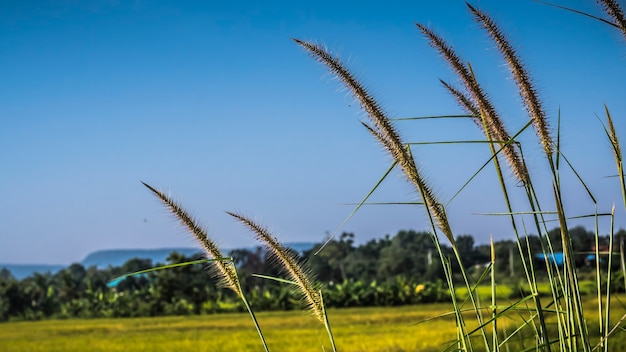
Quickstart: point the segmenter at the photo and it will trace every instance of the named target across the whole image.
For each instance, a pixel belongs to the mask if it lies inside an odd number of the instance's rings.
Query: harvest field
[[[123,319],[109,319],[3,323],[0,332],[0,345],[3,351],[68,351],[72,350],[109,351],[263,351],[262,346],[249,316],[245,313],[178,317]],[[441,350],[446,341],[454,337],[454,319],[444,319],[424,325],[410,326],[414,323],[450,309],[447,305],[425,305],[396,308],[369,308],[329,310],[329,316],[338,347],[343,351],[388,351],[421,350],[431,346],[433,351]],[[321,351],[322,342],[329,349],[328,340],[323,327],[317,320],[301,311],[257,313],[257,317],[266,337],[270,350],[281,351]]]
[[[193,316],[124,319],[69,320],[51,320],[35,322],[13,322],[0,324],[0,346],[2,351],[197,351],[263,351],[261,344],[248,315],[242,313]],[[449,347],[455,337],[455,323],[452,315],[419,324],[415,324],[428,318],[449,312],[452,308],[446,304],[430,304],[425,305],[385,308],[332,309],[328,312],[338,351],[442,351]],[[312,317],[301,311],[285,312],[260,312],[257,316],[266,337],[269,349],[275,351],[321,351],[330,348],[324,328]],[[610,341],[610,351],[623,350],[626,346],[626,334],[619,328]],[[621,302],[626,302],[626,297],[621,296],[614,301],[612,315],[614,325],[626,312]],[[514,339],[528,348],[532,348],[534,336],[531,331]],[[588,298],[586,302],[586,310],[590,318],[590,329],[597,325],[593,321],[595,300]],[[590,330],[590,334],[597,342],[597,332]]]

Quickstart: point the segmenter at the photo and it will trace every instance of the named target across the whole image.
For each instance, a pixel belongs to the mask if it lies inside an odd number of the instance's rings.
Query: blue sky
[[[322,43],[341,57],[393,117],[456,114],[462,112],[439,84],[438,79],[457,81],[412,23],[426,24],[445,37],[472,66],[512,132],[522,127],[527,119],[512,81],[495,48],[469,16],[463,1],[429,2],[355,2],[318,1],[314,3],[237,1],[46,1],[0,3],[0,193],[0,262],[69,264],[98,249],[179,247],[195,245],[139,181],[164,189],[193,213],[222,247],[253,246],[254,238],[223,211],[239,211],[269,226],[282,241],[322,241],[328,232],[334,232],[353,208],[344,204],[358,202],[385,172],[391,160],[359,124],[365,117],[338,82],[289,39],[293,37]],[[472,3],[498,20],[524,59],[542,97],[554,128],[559,108],[562,120],[562,148],[599,200],[599,212],[606,212],[616,203],[616,227],[626,227],[617,178],[611,150],[596,115],[603,117],[603,103],[612,110],[618,134],[626,138],[624,79],[626,75],[626,46],[616,30],[596,21],[533,2],[483,0]],[[512,237],[507,220],[478,213],[505,211],[495,176],[490,169],[481,174],[448,208],[455,234],[472,234],[479,243]],[[439,198],[446,202],[489,156],[485,145],[417,146],[413,152]],[[409,206],[367,206],[345,226],[360,243],[404,229],[428,230],[423,209]],[[397,122],[406,141],[480,140],[481,134],[471,122],[459,120]],[[547,164],[531,130],[519,137],[540,193],[546,195],[545,209],[551,209]],[[396,171],[383,184],[372,200],[392,202],[414,201],[418,196]],[[564,173],[566,209],[571,216],[593,213],[595,209],[569,171]],[[591,0],[569,5],[601,16],[601,10]],[[592,220],[570,222],[592,228]],[[600,221],[601,232],[608,232],[608,220]],[[526,209],[520,197],[515,209]]]

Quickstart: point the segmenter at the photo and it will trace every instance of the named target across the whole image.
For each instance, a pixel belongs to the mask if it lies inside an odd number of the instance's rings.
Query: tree
[[[435,247],[430,234],[426,232],[416,232],[412,230],[403,230],[398,232],[389,245],[381,250],[379,265],[377,275],[377,279],[383,281],[395,280],[395,277],[400,275],[409,278],[415,277],[421,279],[425,275],[428,270],[428,253],[435,254]]]
[[[370,282],[377,279],[378,268],[381,252],[383,249],[391,244],[391,240],[388,234],[387,236],[379,240],[373,239],[362,245],[355,248],[348,256],[345,263],[346,276],[356,280]]]
[[[86,286],[83,280],[86,276],[86,270],[80,263],[74,263],[67,268],[58,272],[54,277],[58,290],[58,296],[61,303],[68,303],[83,296]]]
[[[208,283],[213,282],[203,265],[188,265],[186,266],[176,267],[156,272],[154,286],[154,295],[156,299],[156,309],[158,313],[177,314],[201,313],[203,304],[212,297],[216,299],[215,288],[211,290]],[[174,252],[166,259],[172,264],[189,262],[195,258],[190,258],[178,253]],[[213,295],[209,292],[213,290]]]
[[[313,254],[321,248],[322,244],[318,244],[310,251],[305,252],[303,256],[308,257],[308,263],[311,269],[319,281],[325,283],[339,283],[347,280],[346,267],[346,261],[349,256],[354,250],[354,234],[345,232],[340,235],[339,240],[330,240],[323,249],[322,251],[315,255]]]
[[[116,276],[124,275],[152,268],[153,264],[151,259],[134,258],[125,262],[119,269],[113,271],[117,272]],[[145,286],[149,285],[149,276],[144,274],[142,275],[136,275],[127,277],[116,285],[116,289],[118,292],[138,290]]]

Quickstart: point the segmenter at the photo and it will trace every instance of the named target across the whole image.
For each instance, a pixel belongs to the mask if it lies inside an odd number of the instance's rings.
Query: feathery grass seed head
[[[442,84],[450,93],[455,99],[460,107],[468,113],[468,114],[473,116],[473,120],[480,129],[484,131],[484,127],[481,121],[480,116],[481,115],[479,109],[476,105],[471,97],[467,95],[463,92],[450,84],[440,79],[440,81]]]
[[[389,150],[394,157],[405,158],[403,144],[398,133],[378,103],[364,87],[360,83],[343,65],[338,58],[335,57],[320,45],[295,39],[293,39],[297,44],[301,46],[317,61],[321,62],[327,67],[329,71],[337,76],[351,92],[354,97],[358,100],[361,106],[373,123],[374,127],[384,139],[390,142],[388,145],[393,150]]]
[[[528,113],[546,154],[551,159],[554,152],[554,143],[549,131],[549,125],[542,105],[535,88],[533,86],[531,78],[514,49],[495,22],[485,13],[466,3],[468,7],[478,23],[484,28],[495,43],[506,62],[517,84],[521,98]]]
[[[313,314],[317,318],[324,323],[324,310],[321,296],[308,274],[298,262],[282,244],[265,228],[243,215],[231,212],[226,212],[241,222],[256,235],[258,240],[264,244],[275,260],[282,265],[290,279],[296,283],[307,307]]]
[[[622,162],[622,158],[621,149],[616,131],[609,111],[605,105],[605,109],[607,117],[607,121],[609,133],[609,138],[612,145],[613,152],[615,160],[618,164]]]
[[[319,45],[297,39],[292,39],[301,46],[316,60],[324,64],[328,70],[337,76],[352,93],[372,122],[372,126],[366,127],[383,145],[399,165],[407,178],[418,190],[422,196],[429,212],[435,219],[438,226],[450,241],[454,244],[454,239],[443,206],[436,199],[431,189],[420,174],[409,149],[404,144],[395,128],[378,103],[351,73],[343,65],[340,60],[332,55],[325,49]]]
[[[621,30],[624,37],[626,40],[626,19],[623,10],[620,6],[618,2],[613,0],[597,0],[602,6],[605,12],[613,19],[613,23]]]
[[[498,140],[502,143],[511,139],[500,117],[496,111],[488,97],[476,79],[470,66],[465,64],[449,44],[432,30],[421,24],[415,23],[418,28],[426,37],[433,48],[437,50],[457,75],[471,96],[467,96],[450,85],[442,81],[444,85],[453,95],[462,108],[471,114],[482,117],[475,121],[483,131],[489,140]],[[503,145],[503,153],[511,169],[514,176],[521,182],[525,184],[530,181],[527,170],[515,148],[512,144]]]
[[[207,256],[211,257],[215,259],[224,257],[215,243],[208,237],[207,232],[195,220],[192,216],[187,213],[182,207],[163,192],[158,190],[146,183],[142,182],[153,194],[155,194],[168,209],[195,238],[203,248]],[[240,296],[242,296],[238,278],[232,263],[224,261],[216,261],[214,264],[216,274],[224,285],[234,291]]]

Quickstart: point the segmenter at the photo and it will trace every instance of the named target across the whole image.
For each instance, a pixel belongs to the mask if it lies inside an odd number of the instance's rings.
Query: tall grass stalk
[[[495,139],[502,139],[502,148],[513,173],[520,182],[527,187],[531,187],[530,177],[524,162],[515,149],[515,145],[510,137],[492,103],[478,82],[471,66],[463,64],[463,60],[457,55],[451,46],[431,30],[420,24],[415,24],[429,41],[430,45],[438,51],[463,83],[466,90],[470,92],[469,96],[444,84],[457,100],[457,102],[469,113],[480,115],[479,124],[489,142]],[[532,269],[532,257],[529,265],[524,254],[516,224],[511,203],[501,167],[493,144],[489,144],[493,162],[510,216],[511,224],[517,240],[518,248],[527,280],[535,298],[535,304],[541,323],[541,330],[538,334],[543,341],[547,341],[547,331],[539,297],[534,291],[535,284],[534,273]]]
[[[226,213],[239,221],[256,235],[257,240],[264,245],[272,256],[282,267],[298,289],[297,293],[301,295],[305,304],[307,309],[321,322],[325,325],[333,350],[336,351],[336,347],[324,305],[321,291],[318,284],[314,283],[311,276],[292,254],[270,233],[268,229],[247,217],[237,213],[231,212]]]
[[[562,205],[558,163],[558,152],[555,159],[555,150],[554,143],[550,134],[546,114],[528,73],[514,49],[495,22],[488,15],[467,3],[471,13],[487,32],[498,48],[509,68],[514,79],[517,84],[520,95],[545,152],[552,174],[555,204],[561,227],[561,239],[565,262],[565,269],[563,273],[566,279],[565,304],[571,308],[565,311],[569,313],[578,310],[578,314],[569,315],[568,321],[570,332],[577,327],[580,331],[580,338],[586,351],[590,347],[586,339],[587,334],[582,331],[585,327],[581,319],[582,314],[581,300],[576,281],[576,276],[573,265],[573,251],[568,233],[566,219]],[[533,184],[529,183],[525,186],[529,191],[529,202],[532,209],[539,206],[539,202],[531,188]],[[541,234],[540,222],[536,219],[537,228]]]
[[[460,57],[446,41],[432,30],[421,24],[416,23],[416,25],[429,41],[430,45],[438,51],[444,60],[458,76],[465,88],[470,93],[468,95],[446,83],[442,82],[457,100],[460,106],[469,114],[476,116],[476,123],[483,131],[485,135],[489,136],[488,140],[500,140],[503,147],[503,152],[509,164],[514,175],[520,182],[524,183],[528,182],[528,173],[512,143],[507,143],[511,139],[499,115],[481,86],[475,78],[469,65],[465,65]]]
[[[496,288],[495,265],[496,257],[495,252],[495,248],[492,235],[490,237],[490,258],[491,268],[490,272],[491,284],[491,291],[492,325],[492,347],[494,352],[499,351],[498,342],[498,328],[497,321],[498,313],[497,315],[496,294]]]
[[[488,141],[500,138],[504,153],[513,173],[520,182],[528,188],[530,184],[530,178],[525,164],[515,149],[515,145],[510,137],[492,103],[477,81],[471,65],[465,65],[462,60],[455,52],[452,47],[430,29],[418,23],[417,26],[429,41],[430,45],[436,49],[459,77],[470,95],[465,94],[446,83],[442,82],[455,98],[461,107],[471,114],[481,116],[478,125],[483,131]],[[493,144],[489,144],[494,164],[509,213],[513,212],[502,170]],[[534,286],[534,272],[527,262],[525,258],[514,217],[510,215],[511,222],[517,241],[521,259],[531,290]],[[534,294],[538,314],[540,318],[542,330],[538,335],[546,341],[546,327],[539,296]],[[532,266],[532,257],[529,264]]]
[[[604,344],[604,351],[608,352],[608,344],[604,343],[608,337],[608,331],[607,329],[610,324],[610,315],[611,307],[610,303],[611,297],[612,271],[612,267],[614,252],[614,236],[610,236],[608,252],[609,252],[607,265],[606,286],[605,320],[604,324],[605,328],[604,334],[602,336],[602,341]],[[614,217],[615,205],[612,209],[611,224],[610,229],[612,234],[614,231]]]
[[[615,129],[611,115],[607,106],[604,106],[606,112],[608,129],[605,126],[605,131],[609,140],[611,144],[613,154],[617,168],[618,175],[620,182],[621,190],[624,207],[626,210],[626,185],[623,160],[620,143]]]
[[[328,70],[337,76],[344,84],[360,104],[372,123],[372,126],[366,125],[366,127],[384,147],[401,168],[405,176],[415,187],[421,196],[433,231],[432,238],[442,263],[447,263],[446,259],[436,234],[438,229],[444,234],[451,244],[455,257],[459,264],[478,320],[479,320],[485,346],[489,346],[486,331],[483,326],[480,309],[476,302],[464,269],[446,213],[444,205],[438,201],[429,185],[422,176],[413,157],[411,150],[401,138],[389,118],[377,102],[364,87],[340,61],[321,46],[310,42],[294,39],[296,43],[304,48],[313,58],[326,66]],[[457,318],[460,340],[460,346],[464,349],[472,349],[470,340],[467,335],[463,316],[458,312]],[[454,293],[454,285],[450,267],[444,265],[444,271],[450,292]],[[460,308],[453,297],[453,304],[457,312]]]
[[[217,259],[226,257],[221,252],[219,248],[209,237],[206,230],[196,222],[192,216],[168,195],[144,182],[141,183],[146,187],[156,196],[193,236],[197,240],[204,250],[205,254],[210,258]],[[214,273],[221,284],[235,292],[240,298],[244,304],[252,319],[265,351],[269,351],[266,341],[253,311],[250,306],[241,286],[235,265],[232,261],[225,261],[219,260],[214,262],[212,268],[215,268]]]
[[[521,98],[530,116],[545,152],[551,158],[554,153],[554,143],[550,135],[548,121],[540,100],[537,95],[536,89],[533,87],[531,78],[514,49],[495,22],[485,13],[479,10],[468,3],[466,3],[471,12],[477,21],[483,26],[495,43],[503,56],[510,69],[514,79],[518,86]]]
[[[598,314],[599,330],[600,336],[605,336],[607,327],[604,326],[602,316],[603,309],[602,298],[602,278],[600,264],[600,243],[598,225],[598,221],[596,217],[596,226],[595,245],[594,256],[595,254],[596,286],[597,292]],[[600,343],[601,346],[604,345],[604,338]]]

